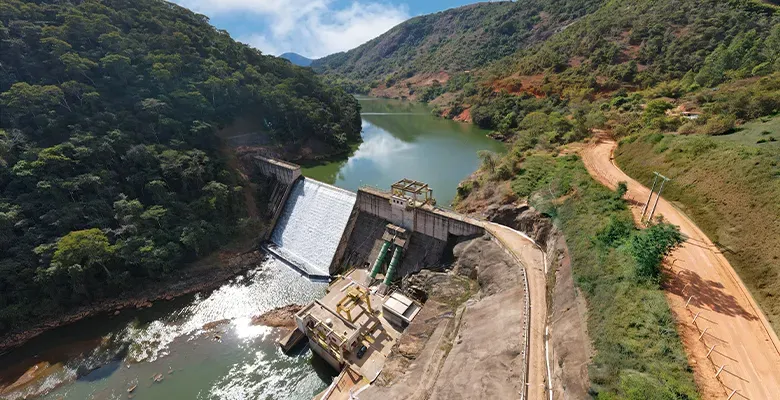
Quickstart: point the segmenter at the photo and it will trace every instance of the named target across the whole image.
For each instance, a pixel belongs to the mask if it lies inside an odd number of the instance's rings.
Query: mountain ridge
[[[309,67],[314,60],[294,52],[285,52],[278,57],[286,59],[296,65],[304,67]]]

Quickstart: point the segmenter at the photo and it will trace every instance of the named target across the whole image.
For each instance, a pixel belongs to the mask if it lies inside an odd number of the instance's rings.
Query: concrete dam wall
[[[372,188],[361,188],[358,193],[357,200],[357,206],[360,211],[383,219],[397,225],[439,240],[447,241],[450,235],[459,236],[474,236],[484,234],[484,230],[477,221],[454,212],[427,205],[419,207],[410,208],[401,200],[384,191]]]
[[[323,277],[330,275],[330,268],[353,210],[356,198],[354,193],[307,178],[301,178],[294,184],[271,236],[271,241],[274,245],[269,249],[309,276]]]
[[[270,158],[259,156],[252,157],[259,172],[265,176],[275,178],[280,183],[289,185],[296,181],[301,175],[301,169],[298,165]]]
[[[374,262],[384,241],[382,237],[388,223],[409,230],[409,239],[395,277],[402,277],[426,267],[434,267],[440,264],[447,249],[460,240],[485,234],[479,222],[465,216],[427,204],[411,204],[409,200],[378,189],[362,187],[357,194],[311,179],[302,177],[299,166],[274,159],[257,156],[253,158],[256,171],[276,182],[269,209],[273,210],[272,230],[261,239],[269,241],[267,249],[309,277],[327,277],[347,268],[364,266]]]

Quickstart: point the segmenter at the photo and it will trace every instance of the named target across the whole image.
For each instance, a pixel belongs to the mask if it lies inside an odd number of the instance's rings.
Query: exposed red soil
[[[495,81],[491,84],[495,92],[505,91],[511,94],[516,95],[526,93],[533,95],[538,98],[542,98],[546,96],[542,89],[542,85],[544,81],[545,74],[537,74],[535,75],[514,75]]]
[[[466,122],[472,122],[472,118],[470,108],[465,108],[467,109],[463,110],[460,114],[453,118],[455,121]]]
[[[574,56],[576,57],[571,57],[568,62],[568,65],[573,68],[580,67],[585,59],[585,57],[579,56]]]

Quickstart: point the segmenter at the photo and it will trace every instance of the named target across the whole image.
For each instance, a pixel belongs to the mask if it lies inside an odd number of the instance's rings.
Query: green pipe
[[[372,279],[375,279],[383,263],[386,254],[390,246],[390,242],[384,241],[376,260],[374,264],[370,275]]]
[[[401,258],[402,251],[401,247],[396,246],[384,281],[385,286],[391,283],[394,272]]]

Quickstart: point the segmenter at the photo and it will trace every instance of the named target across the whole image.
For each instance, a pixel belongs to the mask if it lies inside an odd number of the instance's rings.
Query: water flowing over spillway
[[[328,276],[329,268],[348,221],[356,200],[356,194],[310,179],[303,178],[295,183],[272,234],[271,240],[276,246],[275,253],[310,275]]]

